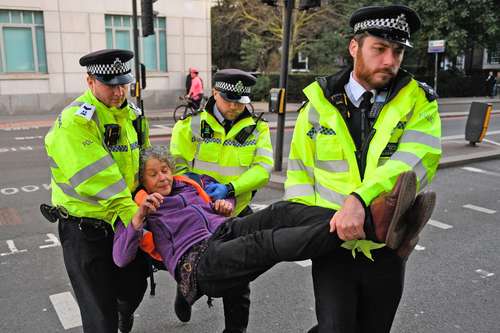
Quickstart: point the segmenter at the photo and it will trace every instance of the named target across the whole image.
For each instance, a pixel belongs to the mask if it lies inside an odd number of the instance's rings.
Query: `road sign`
[[[428,43],[428,53],[441,53],[445,51],[445,40],[429,40]]]

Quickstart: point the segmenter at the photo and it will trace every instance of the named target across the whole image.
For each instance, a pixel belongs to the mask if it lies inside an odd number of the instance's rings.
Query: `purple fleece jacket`
[[[165,197],[163,202],[157,211],[147,217],[146,228],[152,232],[156,248],[171,275],[175,278],[175,269],[178,261],[182,255],[194,245],[205,239],[209,238],[215,231],[227,218],[216,213],[212,207],[212,203],[205,203],[192,185],[174,181],[171,194]],[[113,248],[113,257],[115,264],[122,268],[132,261],[135,257],[143,231],[136,231],[130,222],[127,228],[119,221],[116,226]],[[203,176],[201,178],[205,185],[214,181],[211,177]]]

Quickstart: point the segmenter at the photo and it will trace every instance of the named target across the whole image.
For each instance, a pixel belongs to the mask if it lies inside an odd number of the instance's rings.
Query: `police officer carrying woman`
[[[358,255],[354,259],[350,252],[343,249],[313,260],[312,271],[318,324],[309,332],[348,333],[389,333],[403,290],[406,260],[418,242],[418,234],[432,214],[436,197],[432,191],[421,192],[414,198],[415,189],[421,190],[434,179],[441,154],[441,127],[436,96],[428,86],[415,80],[411,74],[400,68],[406,50],[411,47],[410,36],[420,28],[420,19],[414,9],[401,5],[363,7],[355,11],[349,19],[354,34],[347,47],[354,64],[333,75],[319,78],[303,90],[308,100],[297,119],[291,143],[285,186],[285,198],[290,201],[331,211],[330,232],[335,231],[349,249],[364,249],[363,253],[371,252],[370,256]],[[404,204],[409,207],[401,218],[408,226],[407,232],[401,232],[398,242],[374,240],[364,227],[389,211],[388,207],[377,205],[377,198],[387,192],[411,199]]]
[[[213,76],[214,85],[213,92],[204,109],[176,123],[173,129],[170,150],[175,160],[177,173],[193,172],[197,174],[205,174],[214,178],[219,183],[207,185],[206,192],[214,199],[236,198],[236,204],[233,215],[242,216],[250,214],[252,210],[248,206],[256,190],[266,185],[269,180],[273,165],[273,154],[268,123],[251,113],[246,106],[250,101],[251,88],[257,80],[250,74],[237,69],[222,69]],[[243,290],[236,290],[232,296],[223,297],[226,326],[224,332],[245,332],[247,328],[250,302],[249,297],[250,290],[248,286]],[[175,312],[181,321],[190,321],[191,309],[178,293],[175,303]]]
[[[115,265],[112,258],[113,226],[118,220],[127,225],[138,216],[138,208],[132,199],[132,193],[138,185],[139,142],[149,145],[145,123],[140,130],[133,126],[141,111],[126,100],[129,84],[133,79],[129,62],[133,57],[133,53],[127,50],[105,49],[88,54],[80,59],[80,65],[86,66],[88,90],[76,99],[61,112],[45,139],[45,145],[49,161],[51,173],[52,203],[54,207],[44,206],[43,210],[59,220],[59,235],[61,240],[65,265],[80,309],[84,333],[115,333],[119,327],[121,332],[130,332],[133,322],[133,314],[141,301],[146,290],[148,269],[145,255],[139,252],[131,264],[122,269]]]

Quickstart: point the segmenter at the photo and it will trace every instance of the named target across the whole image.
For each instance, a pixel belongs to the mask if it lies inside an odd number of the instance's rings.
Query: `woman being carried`
[[[172,172],[174,168],[167,149],[162,147],[152,147],[141,152],[140,178],[147,194],[140,206],[140,212],[127,227],[119,222],[116,227],[113,252],[114,261],[118,266],[123,267],[133,260],[140,243],[144,225],[152,232],[156,248],[169,272],[177,282],[179,290],[189,304],[193,304],[200,296],[222,297],[244,286],[279,262],[305,260],[327,254],[339,248],[343,242],[335,232],[330,232],[329,222],[335,211],[327,208],[313,207],[291,202],[282,201],[271,205],[265,209],[243,218],[228,218],[235,204],[230,200],[221,200],[209,202],[201,196],[194,186],[174,179]],[[390,219],[386,229],[393,230],[404,221],[398,217]],[[215,181],[209,176],[200,176],[205,185]],[[381,239],[373,239],[379,242],[386,240],[385,233]],[[378,221],[374,221],[376,230]],[[412,172],[409,177],[415,177]]]

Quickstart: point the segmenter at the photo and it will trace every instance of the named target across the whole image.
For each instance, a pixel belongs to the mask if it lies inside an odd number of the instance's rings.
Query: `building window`
[[[499,65],[500,63],[500,42],[497,46],[495,51],[491,51],[487,50],[487,64],[494,65]]]
[[[141,24],[140,17],[138,17],[139,39],[141,60],[145,65],[147,70],[152,71],[167,72],[166,43],[166,21],[165,17],[156,17],[154,22],[155,34],[147,37],[142,37]],[[120,15],[105,15],[106,39],[107,48],[116,48],[133,50],[133,40],[132,17]]]
[[[7,10],[0,10],[0,73],[35,72],[47,73],[47,66],[44,31],[43,16],[43,12],[33,11]]]

